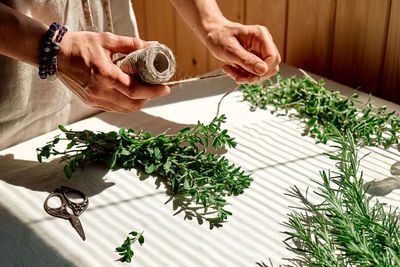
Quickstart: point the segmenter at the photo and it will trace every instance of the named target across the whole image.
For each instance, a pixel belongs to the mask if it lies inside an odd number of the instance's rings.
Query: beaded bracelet
[[[58,69],[57,65],[58,63],[57,52],[61,49],[61,45],[60,43],[64,35],[68,30],[68,28],[66,27],[61,27],[61,29],[59,29],[58,35],[57,35],[55,40],[51,45],[52,50],[50,55],[50,59],[48,71],[49,79],[55,79],[55,77],[58,77]],[[56,74],[56,76],[53,75]]]
[[[50,26],[44,37],[42,38],[40,50],[39,73],[39,77],[42,79],[46,79],[49,74],[49,78],[54,78],[54,74],[57,74],[58,77],[57,58],[57,52],[61,47],[60,43],[62,39],[64,34],[68,31],[68,27],[61,27],[59,23],[54,22]],[[54,43],[53,40],[54,35],[58,30],[58,34],[56,37]]]

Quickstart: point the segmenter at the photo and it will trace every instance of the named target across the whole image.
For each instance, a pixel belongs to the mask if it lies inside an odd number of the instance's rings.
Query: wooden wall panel
[[[145,6],[145,0],[131,0],[132,5],[134,9],[140,38],[145,39],[144,37],[146,36],[146,25]]]
[[[335,12],[335,0],[289,0],[288,13],[286,62],[312,72],[323,75],[329,72],[331,59],[334,18]]]
[[[155,40],[168,46],[175,52],[175,48],[176,44],[175,42],[176,26],[176,12],[172,5],[171,5],[169,1],[151,0],[145,0],[144,2],[145,28],[146,32],[145,37],[146,40],[151,41]]]
[[[393,0],[392,3],[390,18],[387,41],[386,53],[383,71],[382,76],[382,85],[380,90],[379,95],[388,99],[395,102],[400,103],[400,0]]]
[[[275,43],[281,55],[282,59],[284,59],[285,36],[286,31],[287,9],[288,0],[247,0],[246,5],[245,23],[251,25],[257,24],[266,26],[270,32],[273,37]]]
[[[363,90],[400,103],[400,0],[217,0],[224,15],[231,20],[247,24],[259,24],[267,26],[273,36],[284,62],[300,67],[354,87],[361,86]],[[212,57],[204,46],[186,25],[167,0],[131,0],[134,6],[140,33],[142,38],[148,40],[157,40],[170,46],[177,57],[179,78],[199,75],[220,67],[222,64]]]
[[[176,79],[179,79],[197,76],[206,73],[208,70],[208,66],[207,55],[208,51],[205,47],[186,23],[177,12],[176,25],[176,49],[175,53],[177,64],[177,68]]]
[[[236,22],[243,23],[244,19],[244,0],[217,0],[218,5],[221,11],[225,17],[232,21]],[[208,65],[208,70],[213,70],[221,68],[223,64],[222,62],[218,60],[214,57],[208,52],[207,51]]]
[[[339,81],[354,87],[361,87],[362,90],[376,94],[379,86],[379,80],[382,63],[384,55],[389,0],[337,0],[337,10],[333,51],[332,74],[332,78]]]

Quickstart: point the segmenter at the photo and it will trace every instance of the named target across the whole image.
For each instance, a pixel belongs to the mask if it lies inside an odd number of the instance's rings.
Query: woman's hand
[[[112,62],[112,55],[115,53],[128,53],[145,47],[153,43],[147,42],[137,38],[120,36],[109,33],[77,32],[69,32],[65,34],[62,43],[62,47],[58,55],[58,66],[59,76],[62,82],[71,90],[85,103],[93,107],[108,111],[114,111],[124,113],[128,113],[139,110],[151,99],[163,96],[170,93],[170,87],[163,85],[152,85],[141,83],[131,76],[121,71],[121,69]]]
[[[281,59],[280,55],[273,41],[271,36],[266,27],[257,25],[244,25],[224,20],[224,21],[212,24],[207,28],[207,32],[203,37],[205,43],[212,54],[218,59],[226,63],[223,67],[224,72],[230,76],[238,83],[257,83],[270,77],[278,72]]]

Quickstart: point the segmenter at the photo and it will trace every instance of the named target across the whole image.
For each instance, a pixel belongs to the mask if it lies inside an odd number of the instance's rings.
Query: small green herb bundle
[[[297,258],[290,260],[300,266],[400,266],[400,218],[397,209],[388,208],[385,213],[384,207],[379,201],[373,202],[367,193],[369,183],[364,186],[363,173],[359,171],[360,160],[357,151],[355,141],[349,129],[345,137],[338,130],[334,130],[334,135],[332,139],[340,150],[336,155],[326,154],[332,159],[336,161],[337,172],[320,172],[322,182],[314,182],[318,184],[316,194],[324,199],[320,204],[312,205],[296,186],[290,189],[289,196],[297,198],[304,204],[298,208],[301,212],[293,211],[289,216],[289,220],[284,224],[292,230],[285,232],[293,242],[294,246],[287,243],[289,249],[297,254]]]
[[[356,107],[357,94],[347,98],[336,91],[330,91],[324,88],[324,81],[321,80],[317,82],[304,72],[305,76],[299,79],[295,77],[285,78],[278,74],[275,80],[270,80],[263,84],[253,85],[242,85],[243,100],[249,102],[252,112],[258,108],[266,110],[270,104],[274,108],[273,113],[282,110],[288,113],[289,109],[295,109],[299,116],[305,119],[307,123],[307,131],[323,143],[327,142],[332,126],[344,133],[350,128],[356,141],[361,142],[369,146],[380,145],[386,148],[393,144],[398,144],[398,137],[397,133],[400,129],[400,117],[393,112],[388,113],[385,106],[378,108],[374,108],[370,98],[362,109]]]
[[[144,239],[143,232],[139,233],[134,231],[129,233],[132,237],[132,238],[128,235],[126,239],[121,246],[115,249],[121,257],[121,258],[118,260],[122,262],[126,262],[130,263],[133,256],[134,256],[134,252],[131,248],[131,245],[135,243],[137,240],[142,246],[144,242]]]
[[[48,158],[52,155],[62,155],[62,159],[65,163],[64,170],[65,175],[69,178],[78,167],[82,167],[88,162],[107,164],[110,169],[121,168],[130,169],[134,168],[144,169],[145,173],[166,178],[166,182],[170,185],[174,195],[188,195],[198,204],[202,204],[206,213],[208,207],[214,209],[218,214],[217,218],[223,220],[232,213],[224,208],[227,204],[225,196],[236,195],[243,193],[245,189],[249,187],[253,179],[240,168],[231,163],[223,156],[208,151],[210,143],[214,150],[237,146],[234,139],[229,136],[226,129],[222,130],[220,125],[226,121],[226,117],[222,115],[212,121],[208,126],[199,122],[194,128],[187,127],[175,134],[169,135],[165,132],[153,137],[149,132],[144,133],[140,130],[137,134],[131,129],[127,130],[121,129],[118,133],[113,131],[106,133],[101,132],[95,133],[89,130],[79,131],[69,131],[62,126],[58,127],[65,133],[65,137],[57,136],[45,146],[38,149],[38,159],[40,163],[43,157]],[[65,151],[56,151],[56,145],[61,141],[69,141]]]

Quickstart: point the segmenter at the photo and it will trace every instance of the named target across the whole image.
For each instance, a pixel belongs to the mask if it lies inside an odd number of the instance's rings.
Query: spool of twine
[[[131,74],[142,81],[147,83],[154,84],[162,84],[166,82],[175,74],[176,68],[176,63],[175,58],[171,50],[166,46],[162,44],[156,44],[145,48],[137,50],[127,55],[123,60],[119,61],[119,67],[126,73]]]

